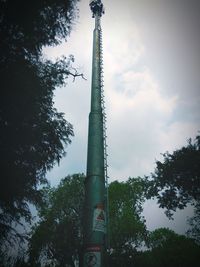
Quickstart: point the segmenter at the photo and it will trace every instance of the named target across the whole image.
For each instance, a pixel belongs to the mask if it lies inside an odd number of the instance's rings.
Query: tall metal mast
[[[90,5],[93,18],[95,18],[95,28],[93,32],[93,49],[92,72],[91,104],[91,108],[89,116],[88,148],[87,161],[87,173],[85,183],[85,193],[84,226],[84,267],[88,266],[101,267],[105,266],[105,260],[104,256],[107,245],[107,216],[106,216],[108,208],[107,193],[107,162],[105,124],[106,119],[103,95],[102,47],[102,35],[100,21],[102,14],[104,14],[104,8],[101,0],[91,0]]]

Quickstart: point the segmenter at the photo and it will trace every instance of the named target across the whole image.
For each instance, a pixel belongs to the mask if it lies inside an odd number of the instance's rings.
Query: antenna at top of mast
[[[89,5],[91,9],[92,13],[92,15],[93,19],[96,15],[100,17],[103,16],[101,15],[105,13],[105,12],[103,4],[101,1],[102,0],[91,0]]]

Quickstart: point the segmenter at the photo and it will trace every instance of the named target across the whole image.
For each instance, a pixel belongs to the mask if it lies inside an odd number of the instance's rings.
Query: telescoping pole
[[[102,91],[101,93],[102,86],[101,81],[102,73],[101,64],[102,66],[101,51],[101,31],[100,20],[104,10],[101,0],[94,0],[90,2],[90,6],[93,16],[95,19],[95,28],[93,32],[93,48],[92,71],[91,100],[91,108],[89,116],[88,142],[87,163],[87,173],[85,183],[85,194],[84,219],[84,248],[83,267],[104,267],[105,265],[106,235],[106,225],[107,221],[106,216],[106,203],[107,199],[106,196],[105,177],[104,142],[104,126],[102,106]]]

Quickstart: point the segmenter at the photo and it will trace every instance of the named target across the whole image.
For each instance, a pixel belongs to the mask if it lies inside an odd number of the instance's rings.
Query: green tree
[[[149,246],[151,250],[151,258],[152,266],[179,267],[188,267],[192,266],[195,267],[199,266],[199,256],[200,248],[195,242],[195,241],[183,235],[178,235],[173,231],[169,229],[165,228],[160,228],[150,233],[149,240]]]
[[[148,250],[142,251],[138,251],[135,256],[130,266],[141,267],[191,267],[191,266],[195,267],[199,267],[199,258],[200,246],[196,244],[195,240],[185,237],[187,236],[180,235],[171,230],[167,228],[160,228],[149,233],[148,238]]]
[[[200,200],[195,206],[194,214],[193,217],[188,219],[188,222],[191,227],[190,228],[187,232],[187,235],[195,239],[196,241],[196,242],[200,244]]]
[[[128,266],[135,254],[137,250],[146,239],[146,234],[147,236],[145,221],[141,214],[143,209],[142,205],[144,201],[144,195],[145,181],[139,177],[137,178],[130,178],[125,182],[120,182],[116,181],[111,183],[109,186],[109,210],[110,232],[111,253],[110,257],[110,266]]]
[[[71,55],[69,59],[63,58],[53,63],[42,58],[42,47],[50,45],[56,45],[60,43],[63,38],[67,38],[71,30],[73,22],[77,12],[76,4],[77,0],[61,0],[55,1],[51,0],[29,1],[22,0],[18,1],[4,0],[0,0],[0,78],[1,82],[0,103],[0,136],[1,164],[0,195],[0,248],[15,242],[17,238],[24,238],[17,233],[15,227],[15,223],[21,223],[22,219],[28,222],[31,220],[31,214],[27,202],[37,204],[41,198],[41,193],[36,186],[46,183],[45,174],[65,153],[65,146],[70,143],[73,135],[73,126],[64,119],[64,115],[56,110],[53,105],[53,97],[55,88],[64,84],[66,78],[71,75],[75,78],[78,74],[72,71],[72,64],[74,59]]]
[[[82,217],[84,194],[84,183],[85,177],[82,175],[77,175],[68,176],[61,181],[60,185],[56,188],[47,188],[43,195],[45,200],[39,211],[40,220],[33,229],[30,241],[30,263],[35,266],[40,265],[42,259],[43,263],[49,264],[48,259],[52,262],[55,261],[56,266],[63,266],[67,263],[73,266],[73,262],[75,258],[81,259],[82,245]],[[137,249],[146,238],[147,236],[146,228],[144,219],[141,214],[142,210],[142,204],[144,201],[144,181],[140,178],[131,178],[125,182],[112,182],[109,186],[109,209],[111,246],[110,255],[108,256],[109,266],[128,266],[128,262],[132,262],[132,258],[135,254]]]
[[[46,188],[44,194],[44,201],[39,210],[39,215],[40,219],[33,229],[30,241],[30,260],[31,266],[41,266],[41,263],[46,266],[52,263],[56,264],[56,266],[66,266],[66,263],[73,267],[75,259],[79,259],[82,251],[82,216],[84,197],[84,182],[85,176],[81,174],[75,174],[62,179],[57,188]]]
[[[176,150],[171,154],[167,152],[163,155],[163,161],[157,161],[155,171],[149,181],[149,188],[148,192],[149,196],[157,196],[159,206],[166,209],[166,213],[169,218],[172,218],[173,212],[177,209],[183,209],[189,204],[193,205],[194,207],[195,216],[189,221],[193,228],[194,229],[189,232],[199,240],[200,240],[200,231],[199,227],[200,215],[200,136],[196,136],[196,137],[193,141],[190,139],[187,145],[181,148]]]
[[[1,56],[1,63],[16,59],[16,57],[29,58],[32,56],[40,56],[42,51],[43,46],[58,45],[63,39],[66,39],[72,28],[72,24],[77,13],[77,7],[76,9],[77,1],[75,0],[57,0],[56,2],[53,0],[28,1],[22,0],[18,1],[6,0],[0,0],[0,22],[1,26],[0,30],[1,38],[0,50]]]

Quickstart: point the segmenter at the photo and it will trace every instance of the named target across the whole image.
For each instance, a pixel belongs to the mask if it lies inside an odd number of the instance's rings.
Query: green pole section
[[[101,267],[105,266],[104,257],[106,246],[105,242],[106,230],[106,196],[105,182],[104,149],[103,115],[102,111],[101,76],[101,53],[100,40],[101,36],[100,19],[103,12],[103,6],[100,0],[95,0],[90,3],[91,9],[95,18],[95,28],[93,32],[93,49],[92,72],[91,99],[91,108],[89,116],[88,142],[87,165],[87,173],[85,183],[85,197],[84,220],[84,251],[83,266],[86,267],[90,266],[97,267]]]

